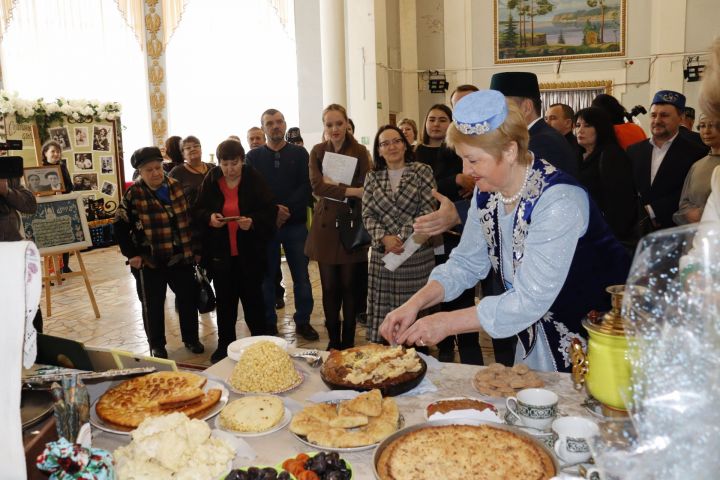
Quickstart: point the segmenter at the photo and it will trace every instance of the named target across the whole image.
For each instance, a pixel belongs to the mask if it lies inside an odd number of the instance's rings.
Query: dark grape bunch
[[[287,472],[283,471],[279,473],[275,468],[269,467],[262,468],[254,467],[249,467],[245,471],[237,469],[232,470],[225,478],[225,480],[291,480],[291,475]]]
[[[305,464],[305,469],[313,471],[319,476],[320,480],[351,480],[351,472],[348,468],[345,460],[340,458],[338,452],[321,452],[313,457],[308,459]]]

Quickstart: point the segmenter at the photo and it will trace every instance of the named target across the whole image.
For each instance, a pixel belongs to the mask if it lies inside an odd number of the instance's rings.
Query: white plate
[[[292,416],[292,412],[285,406],[283,416],[279,423],[267,430],[260,432],[240,432],[225,428],[221,424],[219,414],[214,421],[215,428],[239,437],[257,437],[270,434],[280,430],[290,423]]]
[[[108,423],[103,420],[97,415],[96,408],[98,399],[93,404],[90,410],[90,421],[91,425],[101,430],[111,433],[123,435],[129,435],[135,428],[129,427],[125,427]],[[206,391],[210,389],[221,389],[221,396],[219,401],[201,417],[195,417],[201,420],[207,420],[218,414],[228,402],[229,392],[222,384],[212,380],[208,380],[203,390]]]
[[[305,436],[298,435],[292,432],[290,432],[294,437],[304,444],[313,448],[325,451],[332,451],[340,453],[348,453],[364,451],[373,449],[382,442],[380,441],[366,446],[350,447],[328,447],[309,442]],[[397,431],[403,428],[405,423],[403,415],[399,415]]]
[[[250,337],[246,337],[232,342],[227,348],[227,357],[235,361],[238,361],[244,350],[253,344],[263,341],[268,341],[275,344],[284,350],[287,351],[288,344],[286,340],[282,338],[274,336],[254,336]]]
[[[296,371],[300,377],[299,381],[285,389],[277,391],[269,392],[256,392],[244,391],[237,389],[232,385],[230,381],[232,374],[224,381],[229,387],[232,392],[243,395],[251,394],[255,395],[278,394],[288,392],[296,388],[303,383],[305,377],[303,372],[296,368]]]

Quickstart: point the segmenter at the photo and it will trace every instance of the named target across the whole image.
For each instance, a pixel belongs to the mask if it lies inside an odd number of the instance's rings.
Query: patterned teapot
[[[575,339],[571,345],[572,371],[573,380],[576,389],[580,390],[584,382],[589,394],[602,404],[604,413],[610,417],[613,413],[622,414],[626,412],[625,399],[630,399],[631,377],[631,369],[628,351],[628,345],[621,313],[624,285],[617,285],[606,288],[611,295],[612,309],[604,315],[590,314],[582,323],[590,335],[586,354],[583,350],[580,341]]]

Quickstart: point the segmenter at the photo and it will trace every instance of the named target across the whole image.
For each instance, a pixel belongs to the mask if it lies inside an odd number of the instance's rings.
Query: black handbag
[[[194,268],[194,275],[197,286],[197,297],[196,301],[198,310],[200,314],[208,313],[214,310],[216,306],[216,298],[213,290],[204,268],[197,265]]]
[[[343,208],[336,216],[336,228],[338,229],[341,242],[346,251],[353,252],[370,245],[372,239],[364,226],[362,219],[361,203],[358,201],[348,200],[347,208]]]

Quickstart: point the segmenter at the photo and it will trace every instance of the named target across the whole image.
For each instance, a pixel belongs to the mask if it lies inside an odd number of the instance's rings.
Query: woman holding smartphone
[[[233,140],[225,140],[217,147],[216,154],[220,167],[210,171],[202,183],[195,208],[195,215],[200,233],[202,248],[202,262],[213,276],[217,304],[218,346],[210,358],[214,364],[227,356],[227,346],[236,339],[236,324],[238,313],[238,301],[242,302],[245,319],[252,336],[265,334],[264,307],[262,285],[265,267],[265,245],[274,233],[277,210],[271,191],[258,171],[244,165],[245,152],[240,142]]]

